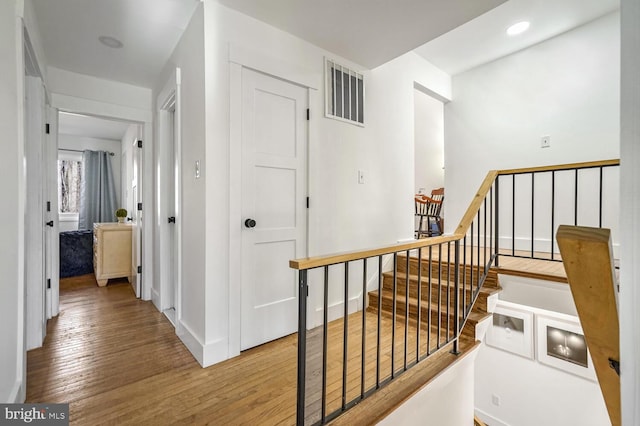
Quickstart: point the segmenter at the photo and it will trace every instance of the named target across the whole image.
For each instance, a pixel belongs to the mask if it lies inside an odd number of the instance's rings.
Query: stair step
[[[455,293],[455,283],[444,280],[431,279],[431,295],[432,301],[437,299],[439,290],[442,297],[446,299],[447,291],[447,286],[451,298]],[[487,298],[493,294],[502,291],[496,287],[487,287],[483,286],[480,290],[477,303],[481,309],[487,311]],[[406,284],[407,274],[398,272],[396,275],[397,285],[397,294],[402,295],[406,294]],[[418,279],[417,275],[409,275],[409,296],[418,299]],[[383,291],[393,291],[393,273],[383,273]],[[421,291],[421,299],[428,302],[429,294],[429,284],[428,277],[421,277],[422,288]],[[471,290],[467,284],[465,291],[465,303],[469,302],[471,294]]]
[[[430,305],[424,301],[420,303],[421,313],[421,318],[425,319],[429,312],[429,306],[431,306],[432,324],[437,322],[438,314],[438,303],[433,301]],[[381,304],[383,312],[391,313],[393,309],[393,295],[383,291]],[[404,295],[396,295],[396,315],[404,317],[406,310],[407,301]],[[417,319],[417,312],[418,300],[410,296],[408,301],[409,311],[409,317],[413,319]],[[369,293],[369,305],[368,309],[372,312],[377,312],[378,298],[378,291],[373,291]],[[485,318],[488,313],[477,310],[473,310],[469,315],[468,322],[474,323]],[[441,323],[447,321],[446,296],[442,301],[443,304],[440,309]],[[450,298],[449,321],[452,326],[453,323],[453,298]]]
[[[431,266],[432,276],[437,278],[442,271],[443,279],[449,274],[452,278],[454,275],[454,267],[455,263],[444,261],[440,262],[436,259],[432,259]],[[469,281],[472,270],[474,281],[475,281],[478,273],[484,274],[484,266],[479,267],[477,266],[466,265],[464,268],[460,268],[459,272],[461,276],[465,274]],[[484,286],[490,286],[497,287],[497,271],[491,268],[488,272]],[[409,273],[417,276],[419,263],[417,257],[410,256],[409,261]],[[406,273],[406,255],[398,255],[397,262],[397,268],[398,272]],[[428,275],[429,261],[428,257],[423,250],[422,265],[422,276]]]

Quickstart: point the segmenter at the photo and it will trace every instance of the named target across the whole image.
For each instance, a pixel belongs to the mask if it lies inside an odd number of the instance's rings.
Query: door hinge
[[[143,142],[142,140],[138,140],[137,142],[137,146],[138,148],[142,148],[143,146]]]
[[[45,211],[50,212],[51,210],[51,202],[49,201],[47,201],[47,208],[46,206],[47,210]]]
[[[50,125],[51,124],[47,123],[45,125],[45,132],[46,134],[50,134]]]
[[[137,269],[137,273],[140,274],[142,273],[142,266],[138,266]]]
[[[138,203],[137,205],[137,209],[138,211],[142,211],[142,203]]]
[[[306,197],[306,208],[308,209],[310,204],[310,200],[309,197]]]
[[[310,110],[308,107],[306,111],[306,116],[308,122],[310,119]]]
[[[51,289],[51,279],[49,279],[51,278],[47,279],[47,289]]]

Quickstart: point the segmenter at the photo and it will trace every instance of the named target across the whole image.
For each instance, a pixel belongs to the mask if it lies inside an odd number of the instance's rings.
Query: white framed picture
[[[539,314],[536,318],[537,350],[537,357],[539,362],[564,371],[593,381],[597,380],[593,364],[582,329],[578,320],[572,320]]]
[[[531,359],[534,359],[533,340],[533,312],[513,306],[508,305],[498,302],[493,314],[492,325],[488,328],[486,341],[487,345]]]

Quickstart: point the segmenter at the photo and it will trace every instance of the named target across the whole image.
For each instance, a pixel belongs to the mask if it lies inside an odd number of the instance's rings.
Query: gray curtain
[[[93,223],[106,222],[112,222],[116,221],[115,214],[117,207],[117,201],[112,168],[109,153],[102,151],[97,151],[85,150],[83,153],[83,164],[81,182],[79,210],[79,224],[78,229],[93,229]]]

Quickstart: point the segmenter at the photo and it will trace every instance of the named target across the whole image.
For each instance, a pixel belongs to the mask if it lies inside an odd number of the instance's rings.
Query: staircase
[[[436,262],[423,259],[420,271],[420,313],[421,323],[424,324],[431,320],[431,326],[437,329],[439,316],[441,333],[446,333],[453,323],[454,301],[453,264],[449,262]],[[472,344],[477,340],[481,340],[486,330],[486,326],[482,327],[491,317],[492,307],[497,299],[497,295],[501,291],[496,270],[492,268],[488,273],[484,284],[480,290],[462,332],[462,341]],[[407,304],[409,308],[409,318],[415,322],[418,318],[418,259],[414,257],[409,257],[409,272],[407,268],[406,255],[398,255],[396,278],[396,315],[405,317]],[[391,315],[393,311],[393,285],[394,275],[391,271],[383,273],[383,282],[381,296],[377,290],[368,293],[369,297],[368,312],[377,313],[380,297],[382,313]],[[464,300],[467,305],[472,294],[471,288],[467,285],[464,291]],[[459,272],[470,278],[472,269],[467,264],[466,271]],[[407,273],[409,277],[409,296],[408,305],[406,300],[407,278]],[[474,276],[478,275],[478,267],[473,267]],[[431,269],[431,275],[429,280],[429,269]]]

